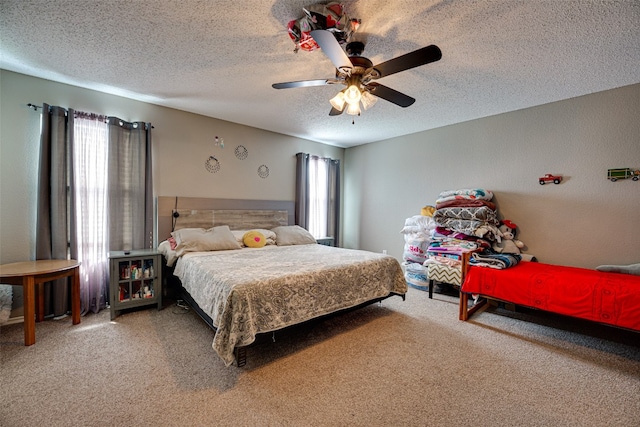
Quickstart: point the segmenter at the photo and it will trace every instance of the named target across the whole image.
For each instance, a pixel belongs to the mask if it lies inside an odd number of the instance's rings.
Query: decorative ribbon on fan
[[[297,53],[300,49],[307,51],[312,51],[318,49],[318,45],[311,35],[310,31],[321,29],[326,30],[330,29],[336,40],[340,43],[345,43],[349,41],[352,33],[356,31],[360,24],[360,20],[349,18],[343,5],[338,2],[331,2],[327,4],[314,4],[303,8],[304,16],[296,20],[293,20],[288,23],[288,32],[290,37],[294,42],[296,47],[293,51]]]

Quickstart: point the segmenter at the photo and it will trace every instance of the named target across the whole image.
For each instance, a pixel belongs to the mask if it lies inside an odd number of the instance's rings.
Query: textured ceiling
[[[406,109],[382,100],[354,120],[346,114],[331,118],[329,100],[342,86],[329,86],[274,90],[271,83],[334,77],[333,63],[320,51],[293,53],[294,46],[285,29],[288,21],[302,17],[302,9],[314,0],[181,0],[0,0],[0,68],[209,116],[241,124],[339,146],[347,147],[412,133],[640,82],[640,2],[636,0],[607,1],[591,0],[395,0],[343,1],[349,16],[363,20],[354,38],[366,42],[364,54],[376,64],[433,43],[440,47],[444,55],[440,61],[383,78],[377,81],[418,100]],[[25,99],[25,103],[49,101]]]

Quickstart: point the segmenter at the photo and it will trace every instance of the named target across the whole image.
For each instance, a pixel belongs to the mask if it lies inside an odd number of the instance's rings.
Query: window
[[[73,162],[73,196],[75,200],[75,231],[77,250],[76,257],[81,263],[81,283],[100,283],[104,286],[81,286],[81,293],[85,294],[83,300],[89,305],[88,309],[95,312],[107,305],[108,251],[108,192],[108,124],[103,120],[96,117],[76,117],[74,121],[74,140],[71,154]]]
[[[327,237],[328,191],[327,183],[328,179],[327,159],[316,158],[310,158],[308,175],[309,179],[309,212],[308,231],[316,238]]]
[[[310,155],[305,153],[297,153],[295,214],[296,224],[306,228],[316,239],[326,237],[332,237],[337,245],[339,238],[340,192],[340,161],[328,158]]]

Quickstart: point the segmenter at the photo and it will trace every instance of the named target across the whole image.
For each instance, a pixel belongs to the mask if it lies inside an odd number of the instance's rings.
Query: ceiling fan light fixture
[[[337,95],[330,99],[330,103],[332,107],[339,111],[342,111],[346,102],[345,96],[343,91],[339,91]]]
[[[358,103],[348,103],[346,113],[350,115],[355,115],[359,116],[361,113],[360,104]]]
[[[355,104],[356,105],[360,102],[362,95],[360,90],[357,86],[352,84],[346,89],[344,94],[345,100],[350,106]]]
[[[363,106],[365,110],[367,110],[371,107],[377,102],[378,98],[366,90],[364,90],[363,92],[362,90],[361,101]]]

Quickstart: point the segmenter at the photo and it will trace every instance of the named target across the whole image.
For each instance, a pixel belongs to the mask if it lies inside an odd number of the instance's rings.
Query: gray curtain
[[[139,122],[129,123],[114,117],[108,117],[109,131],[109,250],[120,250],[153,248],[153,228],[154,220],[152,170],[151,134],[152,126],[148,123]]]
[[[304,228],[308,229],[310,216],[309,207],[309,161],[323,161],[327,164],[328,174],[326,183],[328,196],[327,211],[327,235],[334,238],[335,245],[339,247],[340,205],[340,161],[328,158],[323,158],[305,153],[296,153],[296,181],[295,204],[295,218],[296,224]]]
[[[305,153],[296,153],[296,186],[294,210],[296,224],[306,229],[308,228],[308,217],[309,199],[308,201],[309,187],[308,173],[309,163],[309,155]]]
[[[151,248],[153,244],[153,197],[151,151],[151,124],[142,122],[128,123],[117,118],[109,117],[109,206],[108,210],[109,226],[109,246],[111,250],[121,250]],[[74,110],[43,104],[37,210],[36,259],[76,259],[77,253],[74,213],[72,148],[74,143]],[[54,286],[50,283],[45,284],[45,315],[62,316],[70,310],[70,291],[67,279],[60,279]]]
[[[340,205],[340,161],[338,160],[328,159],[328,190],[329,202],[327,208],[328,213],[327,234],[334,237],[335,246],[339,246]]]
[[[72,180],[73,169],[70,155],[73,142],[74,111],[43,104],[37,203],[36,259],[69,259],[75,255],[75,246],[68,244],[72,241],[74,225],[73,217],[72,194],[69,187]],[[66,278],[44,284],[44,293],[45,315],[62,316],[69,310],[70,289]]]

